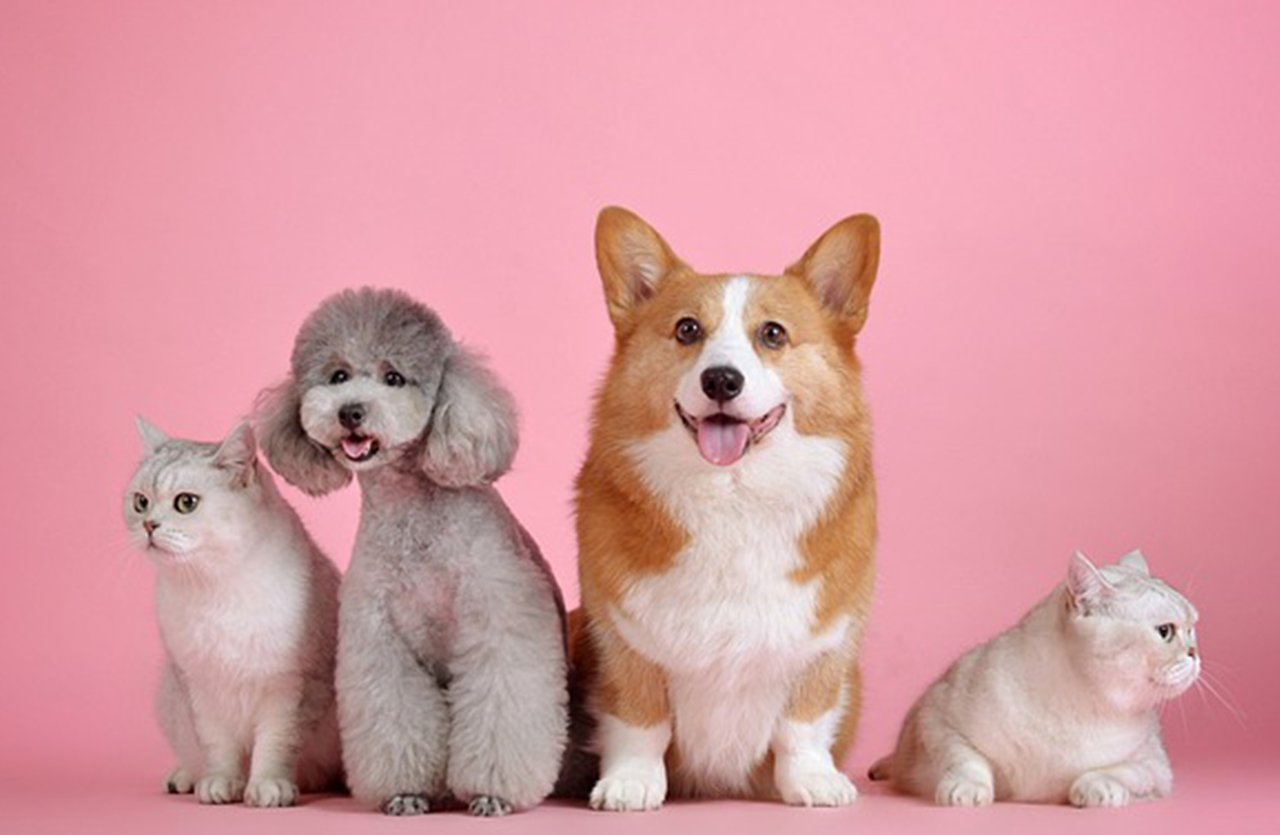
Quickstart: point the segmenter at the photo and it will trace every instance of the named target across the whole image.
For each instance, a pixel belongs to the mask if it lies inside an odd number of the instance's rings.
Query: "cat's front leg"
[[[857,799],[857,791],[851,780],[836,767],[831,750],[847,711],[855,709],[856,693],[850,693],[853,661],[846,649],[827,653],[815,660],[802,674],[793,687],[785,713],[775,729],[771,744],[775,759],[774,766],[775,786],[784,803],[803,806],[848,806]]]
[[[1130,760],[1111,766],[1086,772],[1074,781],[1068,795],[1069,802],[1076,807],[1109,807],[1124,806],[1136,799],[1152,799],[1167,796],[1172,792],[1172,770],[1158,734],[1153,735]]]
[[[300,675],[279,676],[269,684],[259,706],[255,727],[249,779],[244,796],[245,805],[257,807],[281,807],[293,805],[298,793],[294,778],[300,745],[299,708],[303,683]]]
[[[192,702],[196,728],[203,749],[206,769],[202,777],[195,784],[194,793],[201,804],[225,804],[241,802],[246,784],[243,771],[244,748],[233,731],[215,718],[212,711],[197,698]]]
[[[155,702],[156,714],[161,728],[177,759],[177,763],[168,774],[164,783],[165,792],[172,794],[192,794],[201,770],[202,753],[193,720],[189,696],[180,673],[172,661],[167,661],[163,668]]]

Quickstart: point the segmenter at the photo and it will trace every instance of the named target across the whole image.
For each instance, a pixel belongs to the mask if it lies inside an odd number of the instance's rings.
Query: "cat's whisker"
[[[1238,706],[1238,700],[1228,684],[1217,676],[1202,668],[1200,681],[1232,710],[1243,718],[1244,712]]]
[[[1197,680],[1197,685],[1202,687],[1206,690],[1223,705],[1234,719],[1240,724],[1241,728],[1248,729],[1243,712],[1230,703],[1222,694],[1217,691],[1213,685],[1207,678],[1202,677]]]

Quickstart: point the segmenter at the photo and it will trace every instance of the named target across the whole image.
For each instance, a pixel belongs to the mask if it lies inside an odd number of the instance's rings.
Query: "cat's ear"
[[[253,482],[256,472],[257,449],[253,430],[248,422],[241,422],[228,435],[219,446],[214,455],[214,464],[218,467],[232,473],[236,486],[244,487]]]
[[[446,362],[444,374],[429,423],[420,461],[423,471],[436,483],[449,487],[472,486],[491,482],[510,469],[518,444],[517,416],[513,398],[492,373],[478,354],[458,345]]]
[[[167,434],[139,414],[136,418],[136,427],[146,455],[152,455],[161,445],[171,439]]]
[[[1150,570],[1147,562],[1141,551],[1136,549],[1125,555],[1118,560],[1118,565],[1127,568],[1147,577],[1150,577]]]
[[[1084,554],[1077,549],[1070,562],[1067,581],[1067,589],[1073,608],[1085,613],[1092,611],[1098,607],[1112,591],[1112,587]]]
[[[345,485],[351,480],[351,474],[336,461],[329,452],[312,440],[306,433],[300,421],[301,394],[295,380],[291,377],[283,383],[260,393],[256,401],[254,421],[263,451],[270,464],[285,480],[312,496],[321,496]]]

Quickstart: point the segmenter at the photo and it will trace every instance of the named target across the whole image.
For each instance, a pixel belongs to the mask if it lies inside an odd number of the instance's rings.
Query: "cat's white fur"
[[[219,445],[173,439],[140,418],[139,430],[146,454],[125,495],[124,514],[133,542],[157,568],[156,615],[166,657],[156,704],[159,722],[179,761],[165,782],[168,792],[194,792],[201,803],[243,802],[256,806],[291,806],[299,790],[312,791],[333,787],[342,772],[333,687],[339,577],[336,568],[318,549],[263,467],[258,466],[252,430],[242,423]],[[180,513],[174,502],[181,493],[199,496],[193,511]]]
[[[1200,660],[1195,636],[1196,611],[1184,597],[1151,575],[1144,557],[1135,551],[1109,567],[1095,568],[1082,553],[1074,555],[1066,580],[1014,627],[961,657],[916,703],[907,716],[894,753],[871,768],[872,779],[891,779],[896,787],[946,805],[984,805],[1000,800],[1114,807],[1171,793],[1173,774],[1160,737],[1158,705],[1186,691],[1200,673]],[[1168,640],[1160,634],[1170,624],[1174,629]]]

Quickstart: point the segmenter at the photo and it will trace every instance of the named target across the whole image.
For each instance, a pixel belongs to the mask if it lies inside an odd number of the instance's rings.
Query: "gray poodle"
[[[355,473],[364,495],[352,560],[341,588],[336,688],[347,781],[356,799],[392,815],[416,814],[452,799],[466,803],[474,815],[499,815],[538,804],[552,790],[567,740],[567,704],[564,611],[558,588],[536,545],[489,483],[509,469],[518,444],[513,400],[475,354],[455,342],[435,312],[398,291],[367,288],[342,292],[324,301],[301,326],[292,355],[292,377],[260,397],[258,419],[263,448],[272,466],[290,483],[315,496],[346,485]]]

